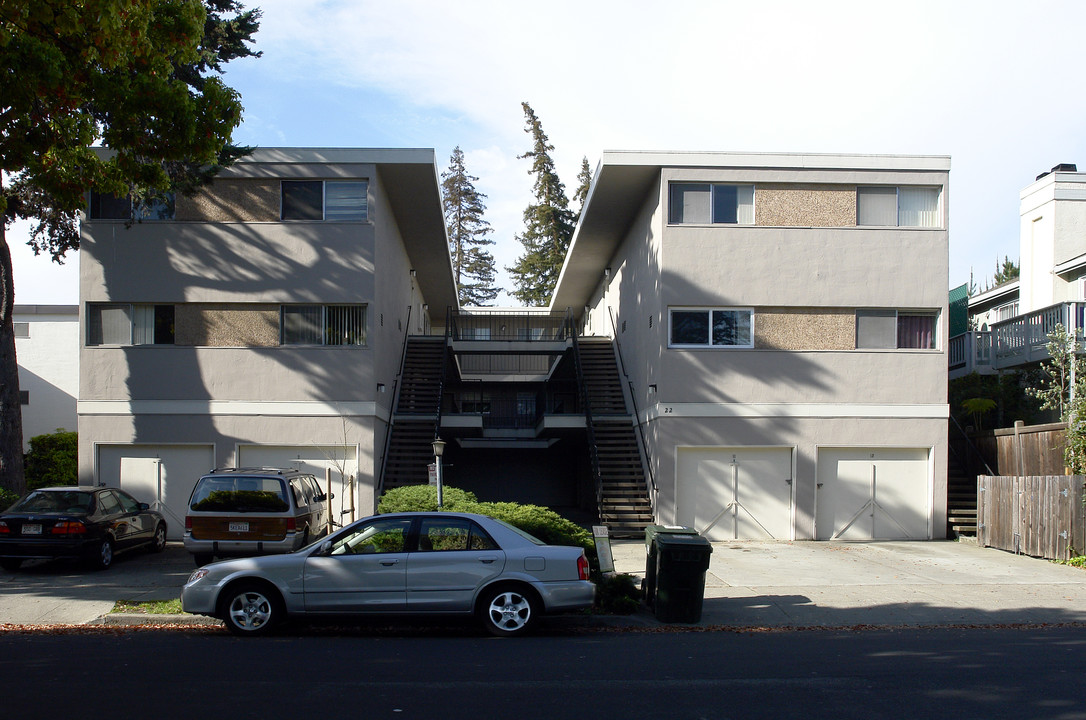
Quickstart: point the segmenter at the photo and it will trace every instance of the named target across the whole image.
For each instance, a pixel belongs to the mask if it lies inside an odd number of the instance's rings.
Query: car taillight
[[[58,521],[51,530],[51,534],[63,535],[85,534],[87,531],[86,527],[82,522],[76,521]]]
[[[193,521],[191,516],[185,516],[185,529],[191,531],[193,527]]]
[[[287,532],[295,532],[297,528],[296,519],[294,518],[287,518]]]
[[[579,578],[581,580],[588,580],[590,576],[590,572],[589,563],[586,556],[582,553],[578,559],[577,563]]]
[[[0,534],[10,534],[11,530],[5,521],[0,521]]]

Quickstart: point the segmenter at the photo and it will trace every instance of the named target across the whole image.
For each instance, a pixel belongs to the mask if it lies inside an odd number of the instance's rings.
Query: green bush
[[[45,487],[78,485],[77,462],[77,433],[58,428],[54,433],[38,435],[29,440],[30,449],[26,456],[25,476],[27,489],[31,490]]]
[[[378,506],[378,512],[382,514],[401,512],[421,512],[434,511],[438,510],[436,486],[424,485],[413,485],[392,489],[382,494]],[[473,512],[469,510],[464,510],[459,506],[463,504],[474,504],[478,502],[474,494],[455,488],[443,486],[443,505],[445,510],[464,512]]]
[[[5,510],[15,503],[20,497],[16,493],[5,488],[0,488],[0,510]]]
[[[596,607],[600,612],[621,615],[632,614],[639,609],[641,598],[639,578],[633,575],[621,574],[607,574],[594,578],[597,586],[597,594]]]

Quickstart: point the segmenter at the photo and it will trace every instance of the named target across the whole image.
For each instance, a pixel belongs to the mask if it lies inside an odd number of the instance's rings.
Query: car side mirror
[[[327,541],[322,542],[318,550],[318,554],[324,556],[329,555],[331,552],[332,545],[330,541],[326,540]]]
[[[334,499],[335,497],[334,493],[330,493],[328,497],[329,500]]]
[[[140,502],[139,507],[140,511],[146,511],[150,509],[150,505],[149,504],[144,502]]]

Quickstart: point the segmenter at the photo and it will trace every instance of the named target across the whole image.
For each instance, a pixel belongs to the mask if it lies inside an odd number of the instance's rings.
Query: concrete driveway
[[[748,627],[841,627],[858,626],[1046,624],[1086,623],[1086,570],[952,541],[850,543],[804,542],[738,542],[713,544],[706,580],[701,626]],[[172,544],[160,555],[139,551],[119,556],[111,570],[91,572],[74,563],[33,561],[14,573],[0,571],[0,624],[76,624],[90,622],[109,612],[117,600],[155,600],[176,598],[195,564],[179,544]],[[612,545],[617,570],[644,576],[646,557],[642,541],[617,541]],[[600,619],[605,624],[657,625],[657,621],[648,610],[629,617]]]
[[[1016,623],[1086,623],[1086,570],[956,541],[849,543],[823,542],[746,542],[714,543],[706,579],[701,625],[720,625],[736,627],[842,627],[860,625],[992,625]],[[613,547],[617,570],[644,576],[646,557],[643,542],[619,542]]]

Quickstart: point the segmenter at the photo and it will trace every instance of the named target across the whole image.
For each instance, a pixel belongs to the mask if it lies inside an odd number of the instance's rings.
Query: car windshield
[[[193,494],[190,510],[234,513],[257,512],[284,512],[290,508],[286,493],[286,487],[281,479],[272,477],[206,477],[201,479]]]
[[[92,492],[76,491],[48,491],[38,490],[27,495],[10,508],[8,512],[49,514],[82,515],[90,514],[94,506],[94,496]]]

